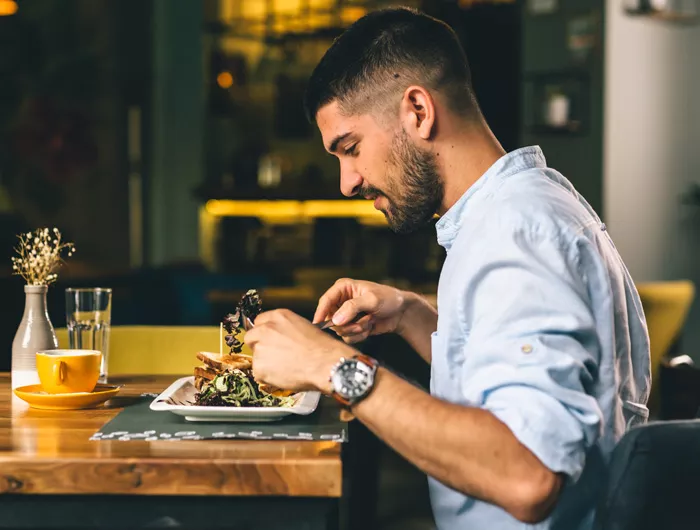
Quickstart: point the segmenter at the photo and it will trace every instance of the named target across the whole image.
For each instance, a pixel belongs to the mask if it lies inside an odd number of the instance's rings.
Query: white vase
[[[25,303],[24,313],[13,341],[11,368],[12,389],[21,386],[40,383],[36,369],[36,352],[44,350],[58,349],[58,341],[55,331],[48,315],[46,297],[48,286],[24,285]]]

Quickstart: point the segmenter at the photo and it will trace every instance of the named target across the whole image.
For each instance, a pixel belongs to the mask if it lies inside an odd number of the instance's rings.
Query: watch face
[[[365,364],[353,359],[346,361],[338,367],[332,377],[332,383],[336,392],[346,399],[351,401],[364,395],[371,386],[373,382],[373,369]]]

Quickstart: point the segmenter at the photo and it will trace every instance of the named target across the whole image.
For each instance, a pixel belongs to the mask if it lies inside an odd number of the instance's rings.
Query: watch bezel
[[[331,372],[329,379],[332,390],[332,394],[344,404],[349,405],[355,404],[368,395],[374,385],[376,371],[377,365],[372,359],[368,359],[369,363],[359,356],[355,356],[351,358],[341,358]],[[365,373],[367,377],[360,392],[359,393],[349,392],[343,382],[337,378],[341,372],[343,367],[349,365],[354,365],[355,370],[360,369]]]

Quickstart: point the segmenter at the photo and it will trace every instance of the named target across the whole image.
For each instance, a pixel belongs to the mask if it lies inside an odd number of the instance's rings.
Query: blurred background
[[[217,325],[246,289],[258,288],[265,308],[287,307],[311,318],[319,295],[339,277],[350,276],[384,282],[434,296],[443,256],[431,226],[411,236],[395,236],[369,202],[348,200],[340,196],[338,162],[324,152],[318,130],[303,118],[302,97],[308,75],[334,38],[362,14],[397,2],[365,0],[0,0],[0,251],[0,293],[4,314],[0,324],[0,370],[9,371],[11,344],[25,304],[21,278],[11,275],[11,257],[18,233],[55,225],[77,248],[47,296],[53,325],[65,326],[63,290],[70,285],[114,288],[112,325]],[[464,44],[471,65],[475,89],[486,118],[506,150],[538,143],[552,166],[566,175],[601,215],[638,285],[664,288],[681,280],[698,281],[700,258],[700,173],[700,81],[698,5],[690,0],[409,0],[400,4],[416,7],[451,24]],[[381,488],[379,517],[385,527],[430,524],[423,477],[390,452],[382,461]],[[700,313],[688,298],[680,301],[645,296],[650,315],[680,307],[662,356],[680,352],[700,361]],[[400,341],[390,337],[371,340],[363,347],[423,385],[430,373]],[[409,503],[417,513],[404,513]]]

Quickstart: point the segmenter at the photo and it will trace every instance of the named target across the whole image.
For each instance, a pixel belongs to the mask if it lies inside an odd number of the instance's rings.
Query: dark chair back
[[[700,420],[679,420],[677,421],[654,422],[633,428],[624,435],[613,452],[610,463],[608,479],[602,492],[594,526],[595,530],[700,530]]]

